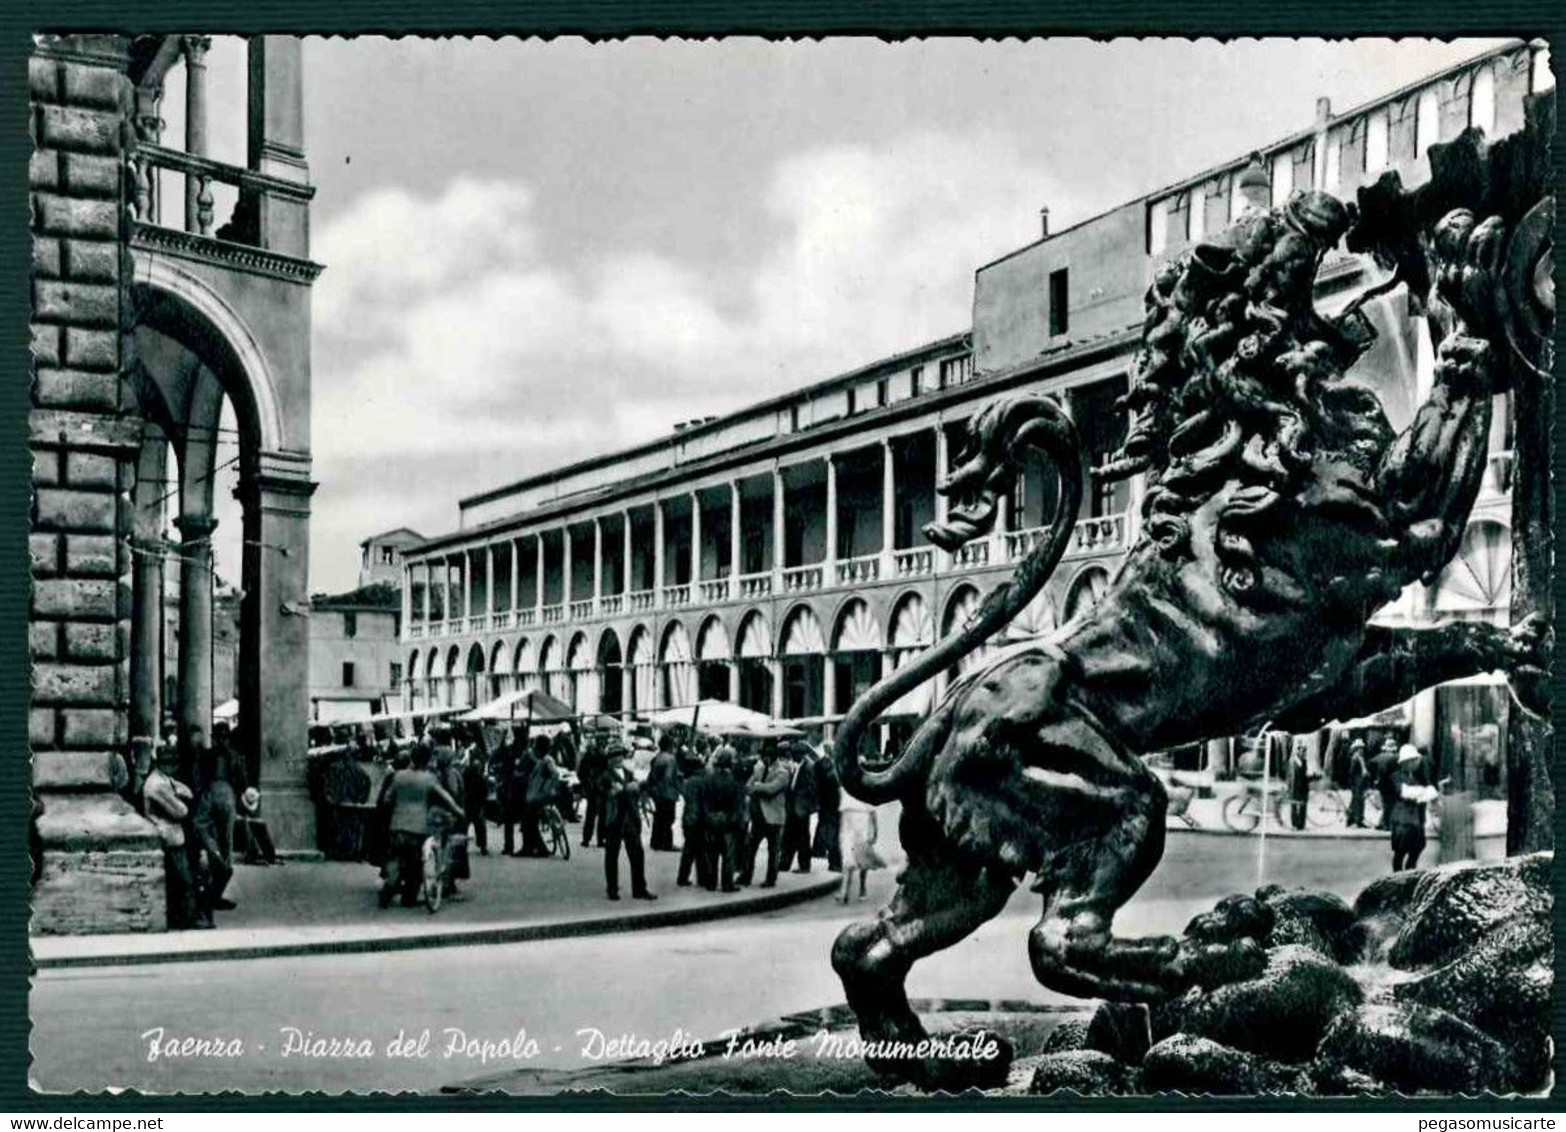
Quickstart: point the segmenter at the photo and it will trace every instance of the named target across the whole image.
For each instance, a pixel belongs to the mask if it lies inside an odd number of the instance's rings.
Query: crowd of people
[[[655,741],[605,729],[543,736],[518,723],[493,744],[481,731],[435,724],[407,751],[387,753],[392,763],[373,804],[381,830],[382,908],[398,898],[410,906],[419,900],[420,850],[427,837],[439,837],[451,848],[447,893],[468,876],[466,845],[488,856],[491,824],[499,825],[503,855],[548,857],[562,822],[580,823],[580,848],[603,850],[605,894],[613,902],[622,899],[622,857],[632,900],[657,900],[648,885],[645,852],[679,853],[676,885],[732,893],[745,887],[774,888],[781,871],[809,872],[818,858],[833,872],[847,872],[842,899],[848,901],[856,874],[862,899],[868,872],[885,866],[875,847],[879,833],[873,810],[844,797],[828,750],[791,740],[728,741],[692,732],[666,731]]]

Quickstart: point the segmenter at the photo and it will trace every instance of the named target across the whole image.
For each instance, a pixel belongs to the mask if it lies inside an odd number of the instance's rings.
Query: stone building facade
[[[778,716],[831,723],[869,684],[957,627],[1035,543],[1052,500],[1051,476],[1029,467],[1006,498],[996,532],[951,556],[925,543],[918,529],[947,506],[934,487],[948,470],[963,422],[998,392],[1026,387],[1061,395],[1093,460],[1117,448],[1127,423],[1116,406],[1141,329],[1144,291],[1160,263],[1251,209],[1283,202],[1294,189],[1319,188],[1351,200],[1356,187],[1392,169],[1414,186],[1426,175],[1425,149],[1474,125],[1496,138],[1522,128],[1526,99],[1551,85],[1544,46],[1516,43],[1340,115],[1322,101],[1309,128],[1056,233],[1045,228],[1038,240],[976,270],[972,329],[734,414],[685,426],[664,439],[503,486],[459,502],[459,527],[406,551],[403,621],[407,707],[471,703],[517,687],[542,687],[588,711],[644,711],[711,698],[733,700]],[[1413,586],[1382,620],[1420,624],[1446,616],[1506,618],[1509,402],[1502,397],[1491,442],[1491,467],[1462,556],[1435,586]],[[1070,547],[1050,584],[1005,636],[1020,641],[1048,633],[1095,600],[1138,531],[1141,485],[1134,482],[1090,489]],[[1424,325],[1400,294],[1366,304],[1380,342],[1364,363],[1399,429],[1428,390],[1434,352]],[[1326,264],[1317,302],[1336,311],[1383,280],[1375,265],[1343,253]],[[1429,692],[1412,706],[1414,736],[1429,745],[1439,737],[1438,692]],[[906,720],[921,716],[944,682],[938,679],[889,713]],[[1202,763],[1227,772],[1234,755],[1227,740],[1200,754]]]
[[[248,39],[248,160],[242,168],[207,157],[204,36],[39,36],[29,66],[34,151],[29,168],[33,247],[31,447],[33,462],[30,734],[41,868],[32,906],[34,932],[159,930],[166,923],[162,853],[156,834],[122,792],[134,739],[158,744],[167,712],[181,735],[211,726],[213,693],[212,456],[222,405],[232,401],[240,433],[240,492],[245,524],[238,674],[241,743],[274,803],[269,808],[282,843],[311,837],[304,785],[309,468],[309,292],[320,267],[309,261],[306,216],[312,192],[303,158],[299,43],[286,36]],[[180,575],[176,700],[165,703],[162,656],[168,563]],[[184,67],[186,136],[182,150],[163,145],[160,113],[164,76]],[[235,207],[220,227],[214,214],[214,185],[229,186]],[[176,497],[176,540],[164,536],[165,501]]]

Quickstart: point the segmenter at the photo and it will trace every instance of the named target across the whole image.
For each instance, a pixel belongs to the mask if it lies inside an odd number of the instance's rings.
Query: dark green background
[[[1448,0],[1334,0],[1309,4],[1253,0],[1186,2],[1120,0],[1050,5],[998,0],[979,2],[761,2],[757,0],[621,3],[611,0],[569,0],[508,4],[469,0],[285,0],[37,3],[33,0],[0,0],[0,422],[0,625],[0,752],[0,845],[0,1111],[56,1111],[83,1114],[117,1111],[426,1110],[431,1108],[519,1110],[562,1106],[545,1098],[329,1098],[317,1095],[201,1098],[38,1096],[28,1090],[28,862],[25,839],[29,782],[27,750],[28,662],[26,635],[29,560],[25,548],[31,472],[25,439],[28,402],[29,239],[25,171],[29,152],[26,60],[34,31],[374,33],[503,33],[613,37],[642,33],[702,36],[742,33],[789,37],[871,33],[884,36],[1089,34],[1094,35],[1478,35],[1547,37],[1555,47],[1554,66],[1561,71],[1566,9],[1564,0],[1453,3]],[[1557,1109],[1554,1102],[1481,1103],[1404,1101],[1394,1105],[1340,1102],[1232,1101],[946,1101],[863,1098],[823,1103],[779,1098],[738,1101],[639,1101],[575,1098],[566,1103],[582,1108],[794,1107],[808,1109],[912,1107],[917,1109],[1094,1108],[1126,1111],[1197,1110],[1344,1110],[1394,1107],[1398,1112]],[[1561,1079],[1566,1032],[1559,993],[1556,1008],[1557,1081]],[[1562,733],[1566,664],[1555,667],[1557,735]],[[1559,185],[1566,151],[1558,132],[1555,154],[1555,184]],[[1557,988],[1561,988],[1566,949],[1557,948]],[[1557,485],[1565,481],[1559,443],[1554,458]],[[1555,588],[1557,609],[1566,609],[1559,572]],[[1556,397],[1558,437],[1566,397]],[[1564,911],[1556,901],[1557,940]],[[1566,813],[1557,812],[1558,842]]]

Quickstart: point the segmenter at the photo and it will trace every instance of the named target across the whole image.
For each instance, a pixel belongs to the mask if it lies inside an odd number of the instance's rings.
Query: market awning
[[[570,705],[547,693],[536,689],[509,692],[457,718],[464,722],[505,721],[530,719],[536,722],[555,722],[569,719],[575,714]]]

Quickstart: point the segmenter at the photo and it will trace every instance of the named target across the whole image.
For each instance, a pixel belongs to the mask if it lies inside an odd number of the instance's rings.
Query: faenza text
[[[163,1026],[146,1030],[139,1036],[146,1044],[146,1061],[225,1059],[243,1058],[249,1054],[274,1055],[285,1059],[322,1060],[423,1059],[466,1060],[486,1065],[494,1061],[527,1061],[539,1055],[539,1043],[523,1029],[499,1038],[473,1035],[458,1027],[409,1032],[400,1028],[395,1037],[382,1041],[367,1036],[322,1034],[292,1026],[282,1026],[275,1043],[250,1045],[239,1037],[220,1035],[170,1035]]]

